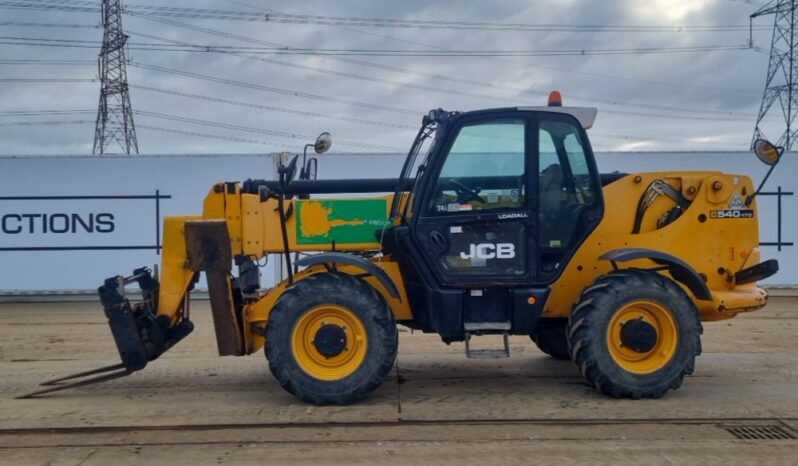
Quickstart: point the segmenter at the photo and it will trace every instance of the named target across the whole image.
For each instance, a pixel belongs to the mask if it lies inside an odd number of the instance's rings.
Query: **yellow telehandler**
[[[529,335],[542,351],[558,359],[571,359],[589,385],[612,397],[657,398],[681,385],[701,351],[702,321],[722,320],[765,306],[768,294],[755,283],[776,273],[778,262],[760,259],[755,185],[748,176],[709,171],[634,173],[599,173],[586,131],[594,123],[596,108],[563,107],[558,93],[553,92],[548,106],[507,108],[465,112],[432,110],[425,117],[397,179],[316,180],[317,159],[295,158],[278,169],[280,179],[217,183],[206,196],[201,215],[164,218],[162,262],[159,275],[146,268],[106,280],[98,291],[122,360],[120,364],[58,379],[32,396],[128,375],[141,369],[192,332],[189,295],[202,271],[206,276],[219,354],[241,356],[264,350],[270,370],[282,387],[302,401],[318,404],[348,404],[360,400],[379,387],[394,364],[398,345],[397,323],[419,331],[437,333],[445,343],[463,342],[468,357],[508,357],[508,335]],[[260,286],[259,264],[268,256],[280,259],[286,278],[267,290]],[[783,150],[763,140],[755,142],[755,153],[773,169]],[[473,338],[496,334],[504,344],[495,349],[473,349]],[[136,282],[143,299],[133,304],[124,296],[125,285]],[[333,143],[325,132],[312,147],[321,154]],[[346,194],[375,193],[375,197],[339,197]]]

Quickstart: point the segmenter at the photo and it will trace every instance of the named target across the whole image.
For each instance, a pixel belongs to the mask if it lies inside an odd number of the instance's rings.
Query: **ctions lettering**
[[[171,199],[171,195],[163,195],[157,189],[152,195],[70,195],[0,196],[0,252],[66,251],[85,250],[151,250],[160,255],[161,248],[161,206],[163,200]],[[151,238],[153,242],[139,243],[143,238]],[[149,210],[151,215],[140,215]],[[151,236],[146,232],[151,227]]]
[[[114,232],[115,228],[114,217],[113,213],[91,213],[87,214],[69,213],[7,213],[0,218],[0,229],[3,234],[13,235],[26,234],[42,234],[95,233],[105,234]]]

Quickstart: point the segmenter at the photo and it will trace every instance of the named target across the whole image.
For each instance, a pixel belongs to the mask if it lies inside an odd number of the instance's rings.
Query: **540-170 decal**
[[[750,218],[754,218],[754,211],[745,209],[728,209],[724,210],[714,210],[710,211],[710,218],[715,219],[729,219]]]

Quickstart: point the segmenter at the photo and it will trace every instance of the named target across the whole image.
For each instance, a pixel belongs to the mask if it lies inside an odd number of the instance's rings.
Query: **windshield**
[[[429,121],[421,127],[409,151],[398,180],[394,196],[390,214],[390,218],[393,219],[399,214],[399,208],[403,192],[408,191],[413,184],[418,182],[418,178],[422,175],[428,159],[429,155],[433,150],[439,138],[438,131],[438,124],[434,121]],[[418,160],[418,156],[426,146],[425,154],[422,160]],[[408,202],[403,213],[407,213],[407,207],[410,203]]]

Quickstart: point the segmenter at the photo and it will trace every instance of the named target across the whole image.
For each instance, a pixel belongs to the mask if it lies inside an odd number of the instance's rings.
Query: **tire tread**
[[[278,300],[270,314],[266,332],[265,354],[271,372],[283,388],[304,402],[320,405],[334,404],[347,405],[363,399],[381,385],[394,364],[398,348],[398,332],[392,313],[383,299],[373,288],[360,278],[338,272],[326,272],[312,275],[297,281],[286,289]],[[344,296],[348,299],[355,299],[363,309],[371,310],[368,317],[376,323],[380,335],[368,335],[369,341],[373,340],[381,347],[378,352],[381,356],[376,369],[368,377],[354,389],[339,393],[334,391],[312,390],[300,383],[297,371],[302,371],[295,364],[289,348],[281,348],[274,343],[278,332],[290,331],[297,312],[301,312],[302,301],[309,296],[319,294],[328,297],[332,303]]]
[[[574,362],[588,383],[604,394],[617,398],[660,398],[669,390],[679,389],[685,376],[693,373],[695,366],[695,359],[701,352],[700,336],[703,331],[697,310],[693,302],[677,284],[668,278],[657,273],[638,269],[624,269],[600,277],[584,290],[569,317],[567,334],[569,351]],[[690,338],[686,348],[695,348],[692,354],[687,354],[685,363],[673,377],[644,386],[637,386],[621,383],[610,374],[603,371],[599,359],[604,357],[602,345],[596,344],[607,329],[598,322],[602,313],[614,312],[616,308],[606,309],[616,303],[622,292],[629,289],[649,290],[653,287],[687,308],[687,312],[682,312],[677,324],[680,329],[680,347],[684,343],[681,338]]]

